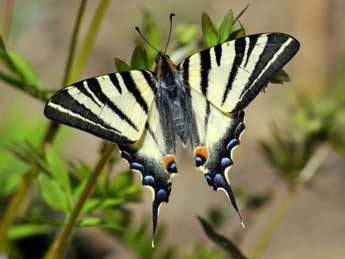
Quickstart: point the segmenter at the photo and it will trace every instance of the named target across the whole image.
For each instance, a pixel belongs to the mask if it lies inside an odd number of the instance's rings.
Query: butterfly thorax
[[[168,56],[160,54],[156,68],[156,78],[158,86],[158,92],[156,99],[157,106],[160,112],[160,123],[162,127],[168,152],[173,152],[175,149],[175,137],[178,136],[183,143],[187,144],[189,141],[193,147],[196,142],[195,138],[192,133],[196,126],[194,116],[192,113],[191,101],[179,72]]]

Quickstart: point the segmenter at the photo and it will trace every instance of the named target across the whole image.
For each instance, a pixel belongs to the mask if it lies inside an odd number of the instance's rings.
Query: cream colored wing
[[[52,96],[45,107],[44,113],[49,119],[83,130],[106,140],[116,143],[132,143],[139,139],[142,134],[147,118],[149,110],[155,96],[156,88],[153,76],[151,72],[134,70],[128,72],[114,73],[83,80],[61,90]]]
[[[299,48],[299,44],[297,40],[287,34],[277,33],[265,33],[261,34],[251,35],[221,44],[209,49],[202,51],[187,58],[177,66],[180,72],[186,86],[196,90],[206,98],[221,111],[234,113],[245,108],[269,82],[271,78],[277,72],[295,55]]]
[[[214,190],[221,189],[225,191],[233,206],[241,218],[234,194],[231,188],[227,173],[233,162],[232,157],[232,153],[235,147],[240,144],[240,136],[245,128],[244,121],[244,111],[231,115],[223,112],[210,103],[203,95],[194,90],[191,91],[192,104],[194,112],[196,116],[197,126],[197,132],[199,139],[199,145],[194,149],[196,167],[200,169],[204,174],[204,176],[208,183]]]
[[[157,227],[159,208],[162,202],[168,202],[172,184],[171,183],[171,178],[172,174],[177,173],[177,167],[174,155],[166,144],[166,140],[161,127],[160,119],[160,115],[155,102],[154,102],[150,111],[148,119],[146,123],[144,132],[140,139],[136,143],[127,145],[119,145],[121,151],[122,157],[128,161],[130,168],[141,173],[142,177],[142,184],[150,188],[153,194],[152,216],[153,222],[153,236]]]

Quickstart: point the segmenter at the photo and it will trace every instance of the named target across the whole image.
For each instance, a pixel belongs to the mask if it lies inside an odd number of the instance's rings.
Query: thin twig
[[[58,259],[63,258],[64,253],[67,246],[70,235],[78,219],[82,209],[86,201],[90,195],[96,183],[99,176],[103,170],[107,162],[108,162],[116,147],[115,144],[108,143],[101,157],[97,163],[91,175],[88,180],[88,181],[70,215],[66,220],[62,230],[59,233],[51,244],[49,249],[47,253],[43,259]]]

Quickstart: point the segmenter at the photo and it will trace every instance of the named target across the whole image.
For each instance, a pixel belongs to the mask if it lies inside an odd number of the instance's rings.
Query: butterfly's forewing
[[[196,166],[204,173],[204,176],[208,183],[214,190],[223,189],[226,193],[236,211],[239,212],[227,175],[227,171],[233,163],[232,153],[234,149],[240,142],[240,136],[244,129],[244,111],[234,114],[224,113],[212,104],[201,94],[194,90],[191,90],[192,104],[195,115],[196,114],[198,134],[200,141],[199,145],[194,149]]]
[[[129,71],[131,72],[114,73],[84,80],[74,84],[61,90],[52,96],[45,107],[44,113],[48,118],[56,121],[85,131],[112,142],[117,143],[131,143],[139,139],[144,129],[150,107],[153,101],[156,89],[153,80],[153,76],[150,72],[142,71]]]
[[[297,40],[287,34],[277,33],[266,33],[248,36],[224,43],[190,56],[178,65],[185,84],[199,92],[221,111],[233,113],[244,109],[269,82],[272,76],[277,72],[295,55],[299,48],[299,44]]]
[[[169,197],[171,190],[171,174],[177,173],[177,168],[174,156],[170,151],[165,142],[165,137],[160,122],[160,116],[155,101],[151,107],[148,119],[146,123],[144,132],[140,140],[133,144],[119,145],[121,151],[122,157],[128,161],[130,168],[140,172],[142,176],[142,184],[150,188],[153,192],[153,204],[152,208],[153,218],[153,233],[154,235],[157,224],[159,207],[162,202],[168,202]]]

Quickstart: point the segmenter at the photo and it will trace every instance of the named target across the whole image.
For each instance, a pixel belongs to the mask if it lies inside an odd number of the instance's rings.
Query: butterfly
[[[152,217],[153,225],[153,237],[157,226],[159,208],[162,202],[168,202],[172,186],[171,179],[178,171],[175,155],[178,142],[182,142],[183,146],[189,145],[193,151],[196,167],[201,170],[207,183],[215,190],[224,190],[243,223],[227,174],[233,163],[232,154],[234,148],[240,144],[240,137],[245,128],[243,111],[254,98],[266,87],[270,80],[297,52],[300,46],[298,41],[291,36],[283,33],[262,33],[243,37],[217,45],[185,58],[182,62],[176,65],[166,53],[167,45],[164,51],[157,51],[155,71],[137,70],[107,74],[80,81],[57,92],[48,101],[44,110],[45,116],[52,120],[87,132],[118,145],[122,156],[129,163],[129,167],[142,175],[142,183],[153,191]],[[138,30],[145,42],[149,44]],[[169,37],[171,33],[171,22]]]

